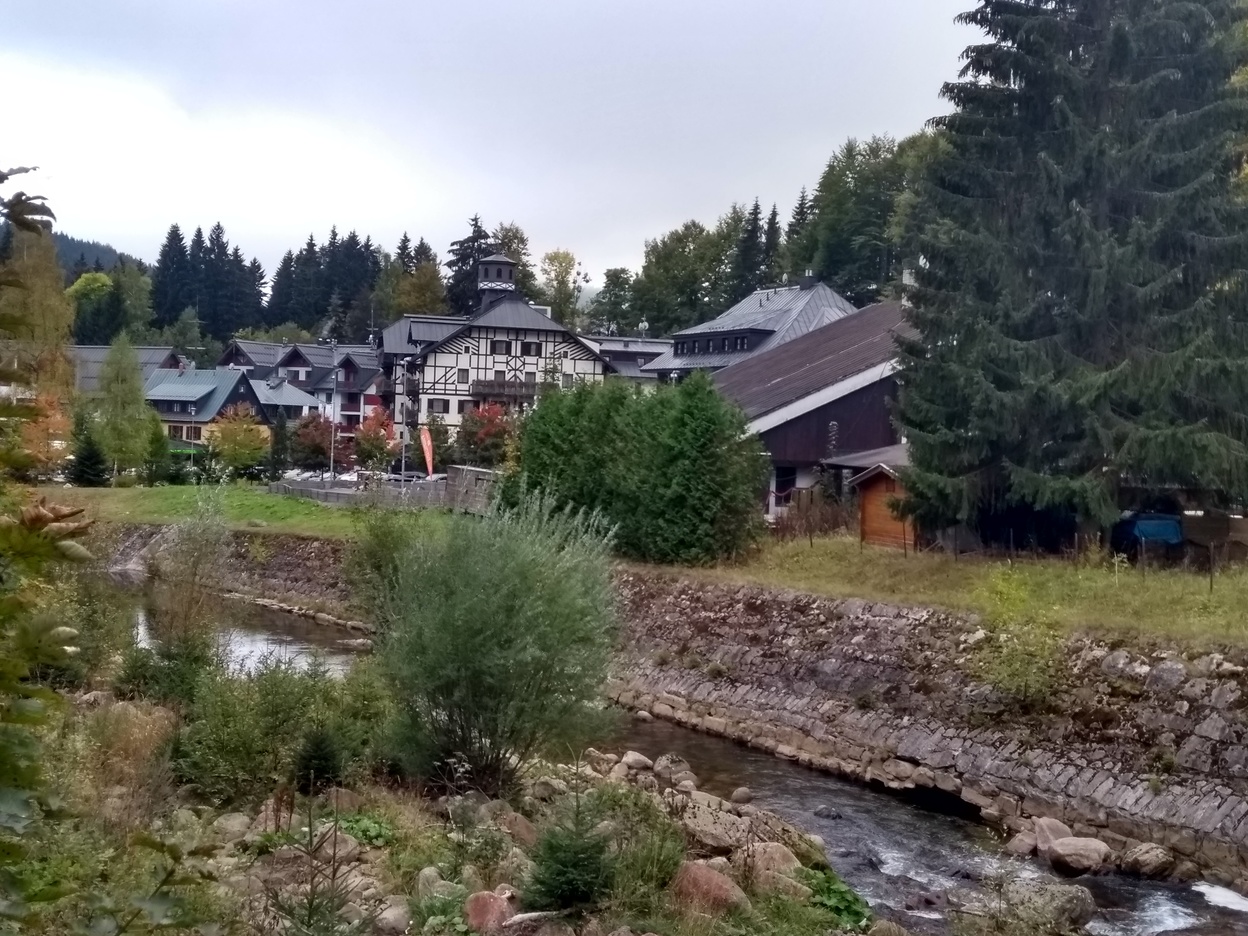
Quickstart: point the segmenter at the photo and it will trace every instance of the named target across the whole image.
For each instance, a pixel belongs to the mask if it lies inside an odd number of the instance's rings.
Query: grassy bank
[[[807,542],[769,543],[750,561],[737,565],[689,571],[685,574],[703,580],[777,587],[819,595],[937,607],[955,611],[985,612],[990,606],[989,587],[1002,570],[1013,565],[1019,594],[1026,599],[1028,613],[1041,613],[1066,629],[1175,639],[1187,643],[1248,645],[1248,568],[1230,567],[1216,574],[1212,594],[1208,575],[1196,571],[1140,569],[1088,563],[1074,564],[1069,560],[1024,558],[1012,563],[934,554],[905,555],[899,551],[859,546],[856,538],[834,537]]]
[[[344,538],[352,532],[354,522],[350,511],[342,508],[330,507],[308,500],[270,494],[262,487],[240,484],[225,486],[222,499],[226,522],[234,529],[262,528],[270,532],[329,538]],[[189,486],[150,488],[69,488],[51,487],[38,490],[57,503],[87,508],[89,516],[103,523],[165,524],[184,519],[194,511],[198,488]]]

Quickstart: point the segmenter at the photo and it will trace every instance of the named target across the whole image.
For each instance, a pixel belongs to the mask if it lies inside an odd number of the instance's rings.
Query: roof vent
[[[801,278],[799,283],[801,290],[808,290],[814,287],[817,282],[812,270],[807,269]]]

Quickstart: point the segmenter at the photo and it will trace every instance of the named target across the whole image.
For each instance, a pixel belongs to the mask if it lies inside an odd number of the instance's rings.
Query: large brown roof
[[[871,368],[887,363],[896,357],[895,334],[910,335],[915,333],[906,321],[903,307],[897,302],[883,302],[868,307],[809,332],[799,337],[714,373],[712,378],[721,393],[741,407],[749,418],[753,420]]]

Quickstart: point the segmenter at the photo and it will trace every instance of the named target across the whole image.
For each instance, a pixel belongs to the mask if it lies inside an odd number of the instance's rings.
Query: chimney
[[[799,281],[800,290],[808,290],[814,287],[818,281],[814,275],[812,270],[807,269]]]

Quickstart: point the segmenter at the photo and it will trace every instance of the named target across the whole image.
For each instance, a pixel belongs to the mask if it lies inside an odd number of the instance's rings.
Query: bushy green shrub
[[[117,694],[125,698],[141,698],[184,706],[192,704],[204,676],[222,668],[222,657],[214,640],[183,641],[176,645],[132,646],[124,652],[121,667],[114,684]]]
[[[609,842],[589,826],[584,816],[578,813],[572,822],[550,828],[539,839],[533,853],[533,870],[522,891],[524,904],[534,910],[568,910],[588,908],[598,904],[611,890],[615,873],[615,863],[609,852]]]
[[[297,791],[306,795],[313,794],[337,785],[341,782],[344,771],[344,757],[339,739],[332,729],[322,724],[316,724],[305,731],[294,756],[293,776]]]
[[[1026,581],[1013,568],[1004,568],[995,572],[982,593],[989,610],[985,620],[990,633],[976,648],[975,661],[980,676],[1013,705],[1024,711],[1043,710],[1051,701],[1059,679],[1061,635],[1057,627],[1029,593]]]
[[[596,517],[554,510],[549,500],[532,497],[513,511],[498,509],[483,518],[452,516],[430,535],[420,535],[419,519],[387,531],[395,559],[385,579],[373,578],[371,602],[392,622],[378,654],[394,693],[393,757],[405,772],[451,788],[478,789],[494,797],[514,787],[517,768],[536,752],[579,730],[576,716],[597,698],[609,658],[614,626],[614,602],[609,575],[608,539]],[[383,552],[379,543],[363,544],[374,556]]]
[[[621,553],[644,561],[697,564],[740,555],[756,541],[763,529],[761,500],[769,465],[758,438],[747,433],[747,421],[741,411],[718,395],[708,376],[698,373],[676,385],[643,392],[618,382],[581,385],[571,391],[549,390],[521,425],[519,477],[504,488],[504,496],[515,498],[520,490],[543,490],[562,503],[600,512],[617,528],[616,542]]]
[[[807,870],[802,873],[803,881],[813,892],[811,905],[829,912],[835,916],[840,927],[849,932],[864,932],[871,919],[870,907],[867,902],[834,873],[830,871]]]
[[[133,646],[134,638],[133,610],[125,596],[108,582],[95,574],[66,575],[56,589],[37,605],[34,614],[47,620],[51,626],[65,626],[77,631],[77,654],[37,668],[33,674],[38,682],[61,688],[81,688],[92,675],[100,674],[109,668],[115,658]]]
[[[607,822],[612,830],[611,836],[616,855],[612,893],[612,905],[630,913],[652,913],[661,911],[664,890],[675,876],[685,856],[685,838],[681,829],[648,794],[635,787],[610,784],[595,789],[587,798],[588,822]]]

